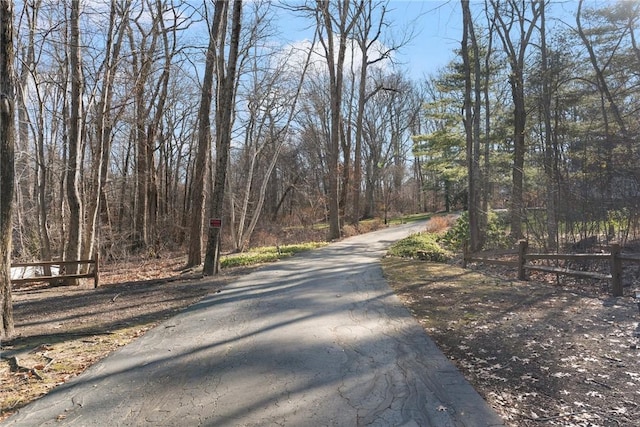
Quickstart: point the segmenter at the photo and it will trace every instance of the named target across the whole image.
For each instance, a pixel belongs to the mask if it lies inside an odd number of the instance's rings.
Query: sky
[[[459,4],[459,0],[390,0],[389,4],[388,17],[392,27],[386,32],[398,37],[407,32],[411,33],[411,38],[399,51],[395,58],[408,72],[412,78],[419,79],[444,67],[454,57],[453,50],[460,47],[461,29],[462,25]],[[282,15],[279,25],[284,37],[292,43],[304,39],[311,39],[313,35],[306,21],[293,18],[289,15]]]
[[[396,58],[408,72],[410,77],[417,80],[425,76],[436,73],[455,58],[454,50],[459,49],[462,35],[462,18],[460,0],[389,0],[389,18],[393,25],[389,33],[401,34],[404,29],[413,29],[413,37],[400,51]],[[548,29],[554,26],[576,25],[574,15],[579,0],[551,0],[551,5],[547,11]],[[308,24],[288,16],[280,22],[286,37],[293,41],[313,37]],[[585,7],[612,3],[616,0],[585,0]],[[477,6],[476,11],[483,14],[477,18],[484,21],[484,13],[480,11],[485,1],[471,0],[472,15],[474,11],[474,2]]]
[[[458,0],[439,1],[431,0],[393,0],[389,3],[392,8],[390,17],[401,26],[412,26],[415,30],[414,38],[401,50],[398,60],[406,66],[412,78],[420,78],[426,75],[435,73],[447,65],[455,57],[454,50],[460,48],[460,44],[462,29],[462,19]]]

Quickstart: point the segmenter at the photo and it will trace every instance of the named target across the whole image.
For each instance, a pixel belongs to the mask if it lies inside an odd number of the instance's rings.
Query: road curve
[[[378,261],[389,244],[423,228],[424,222],[389,228],[338,242],[323,248],[263,267],[194,305],[150,331],[141,338],[117,351],[79,376],[25,407],[1,424],[8,426],[297,426],[487,426],[504,425],[500,419],[437,348],[392,292],[384,280]]]

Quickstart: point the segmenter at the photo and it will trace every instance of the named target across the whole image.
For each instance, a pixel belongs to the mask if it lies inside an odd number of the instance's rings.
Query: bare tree
[[[113,117],[113,100],[114,84],[120,58],[120,51],[123,43],[126,27],[124,20],[128,18],[130,3],[118,4],[117,0],[111,0],[110,7],[108,32],[106,36],[104,61],[101,66],[102,72],[98,99],[96,103],[95,126],[95,138],[96,142],[92,155],[92,170],[91,177],[93,194],[88,194],[87,213],[87,224],[85,231],[83,250],[84,259],[88,259],[94,256],[96,241],[98,237],[98,231],[101,209],[108,213],[108,205],[104,190],[104,184],[107,178],[111,153]],[[107,224],[109,219],[107,214]]]
[[[343,72],[347,47],[347,42],[363,10],[365,0],[356,0],[352,4],[351,0],[323,1],[318,0],[315,12],[318,38],[323,48],[328,69],[329,79],[330,107],[330,140],[327,154],[328,180],[329,226],[328,240],[338,239],[341,235],[339,202],[340,198],[339,179],[340,173],[339,168],[342,104],[344,72]]]
[[[10,270],[11,260],[12,210],[14,187],[14,146],[15,140],[14,103],[14,61],[13,38],[13,1],[0,1],[0,321],[0,337],[7,337],[13,335],[14,329]]]
[[[135,136],[137,152],[136,165],[136,181],[135,245],[140,248],[149,246],[156,234],[158,197],[157,173],[154,154],[162,117],[165,112],[172,57],[175,53],[175,44],[168,37],[169,30],[166,26],[170,6],[161,0],[144,0],[147,10],[143,7],[134,21],[141,38],[137,46],[131,29],[129,34],[133,63],[133,70],[136,81],[134,87],[135,123]],[[149,18],[151,14],[151,24],[148,30],[144,28]],[[157,72],[155,68],[158,58],[162,61]]]
[[[363,118],[363,155],[365,191],[364,196],[363,217],[369,218],[379,213],[381,206],[386,214],[401,203],[403,196],[401,196],[405,176],[407,155],[411,149],[409,131],[421,104],[413,95],[413,86],[398,72],[388,74],[382,69],[374,69],[372,76],[382,90],[374,91],[366,103]]]
[[[273,62],[274,55],[266,55],[268,62],[259,64],[260,55],[254,54],[249,61],[250,77],[251,83],[247,90],[248,117],[244,126],[245,144],[243,148],[243,158],[247,161],[242,164],[241,173],[245,189],[238,191],[242,196],[236,218],[234,197],[230,198],[232,203],[231,214],[231,224],[235,250],[240,251],[245,250],[260,218],[264,205],[268,186],[284,145],[290,133],[290,127],[298,108],[298,102],[313,51],[310,49],[302,63],[294,63],[290,59],[296,52],[278,56],[277,62]],[[264,171],[258,176],[259,169]]]
[[[360,51],[361,57],[360,71],[358,85],[358,100],[355,129],[354,168],[351,223],[358,224],[361,212],[360,201],[361,196],[363,120],[366,102],[378,91],[382,89],[382,85],[377,85],[367,93],[367,83],[370,66],[387,58],[395,48],[384,51],[370,58],[370,52],[381,37],[383,27],[386,23],[387,2],[373,2],[369,0],[365,4],[361,19],[357,26],[356,41]],[[374,21],[374,11],[380,7],[380,18]]]
[[[218,48],[216,75],[217,79],[216,116],[216,162],[214,186],[211,211],[214,218],[222,218],[228,164],[232,130],[236,87],[235,88],[242,19],[242,0],[234,0],[231,22],[231,34],[228,48],[221,39]],[[204,275],[212,275],[219,273],[220,239],[220,228],[210,226],[203,270]],[[216,0],[216,8],[223,8],[225,19],[228,2],[224,0]],[[226,62],[224,51],[228,51],[228,58]]]
[[[71,88],[68,135],[68,160],[66,180],[66,190],[70,214],[69,218],[68,239],[65,254],[67,260],[77,260],[81,259],[83,216],[83,205],[80,190],[80,180],[82,161],[82,117],[83,111],[82,106],[83,84],[82,63],[79,22],[80,16],[80,0],[72,0],[70,12],[70,43],[69,47]],[[78,264],[71,266],[67,273],[78,273]],[[69,281],[77,284],[77,278]]]
[[[18,106],[18,130],[20,151],[25,153],[24,159],[32,157],[30,148],[31,132],[35,141],[35,164],[26,166],[34,170],[36,184],[34,187],[39,247],[39,253],[42,260],[51,260],[51,243],[49,231],[47,226],[48,216],[48,211],[46,207],[47,173],[44,161],[44,145],[43,116],[44,102],[39,102],[37,106],[37,113],[30,116],[28,108],[28,99],[32,87],[39,99],[39,85],[36,78],[36,44],[35,40],[37,24],[42,1],[35,1],[30,4],[25,1],[22,14],[27,22],[27,32],[22,48],[23,56],[21,60],[20,74],[19,78],[20,84],[16,99]],[[50,274],[50,267],[44,267],[45,274]],[[23,185],[26,189],[29,185]]]
[[[211,129],[210,116],[213,91],[214,76],[217,64],[218,47],[220,40],[224,40],[224,32],[226,28],[223,21],[226,15],[226,3],[216,2],[213,18],[209,28],[209,41],[206,53],[205,65],[198,116],[197,150],[192,193],[191,208],[190,233],[189,241],[187,267],[196,266],[202,264],[202,243],[205,195],[205,182],[208,181],[209,164],[211,148]]]

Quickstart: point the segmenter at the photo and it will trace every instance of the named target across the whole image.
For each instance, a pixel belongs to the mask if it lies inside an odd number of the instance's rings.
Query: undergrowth
[[[388,255],[407,258],[418,258],[436,262],[445,262],[451,258],[452,254],[447,250],[440,246],[437,240],[437,234],[425,232],[413,234],[393,244],[388,251]]]
[[[289,257],[297,253],[324,246],[328,243],[322,242],[310,242],[308,243],[254,248],[246,252],[238,254],[226,255],[221,258],[221,267],[224,268],[246,266],[262,263],[272,262]]]

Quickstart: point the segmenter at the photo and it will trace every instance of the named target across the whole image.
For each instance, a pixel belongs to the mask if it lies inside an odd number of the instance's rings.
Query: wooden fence
[[[622,273],[622,262],[624,261],[640,263],[640,257],[622,254],[620,244],[611,244],[609,253],[564,254],[552,253],[528,253],[528,242],[524,240],[519,240],[517,250],[493,251],[474,253],[468,252],[466,244],[463,253],[463,268],[469,262],[481,262],[487,264],[509,266],[517,269],[519,280],[527,280],[527,271],[531,270],[599,280],[611,280],[613,296],[623,296]],[[609,274],[578,270],[557,266],[559,260],[570,261],[608,261],[609,269]],[[555,265],[542,265],[529,263],[535,260],[543,260],[554,261]],[[509,256],[513,259],[497,259],[498,256]]]
[[[87,273],[72,273],[68,274],[64,273],[58,274],[40,275],[36,275],[29,277],[16,278],[11,280],[12,284],[28,283],[35,282],[54,282],[63,281],[69,279],[94,278],[94,288],[99,287],[99,257],[97,254],[94,259],[84,260],[56,261],[41,261],[22,263],[16,263],[11,265],[11,267],[44,267],[48,267],[57,266],[61,267],[66,266],[77,266],[88,265]]]

